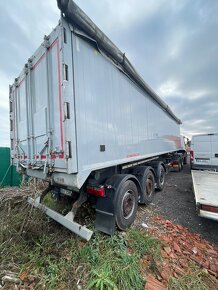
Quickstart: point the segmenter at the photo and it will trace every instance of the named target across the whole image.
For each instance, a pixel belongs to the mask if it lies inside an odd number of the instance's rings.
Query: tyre
[[[134,182],[130,180],[128,180],[121,184],[121,185],[118,189],[117,195],[115,203],[115,218],[117,226],[120,230],[125,230],[134,222],[136,214],[138,207],[138,191],[136,186]]]
[[[165,185],[166,172],[163,166],[163,165],[160,164],[156,170],[156,186],[157,190],[162,191]]]
[[[180,158],[181,166],[181,171],[183,169],[184,165],[184,161],[182,157]]]
[[[150,169],[146,171],[144,175],[142,189],[143,187],[143,196],[144,204],[148,204],[152,202],[154,196],[155,188],[155,180],[153,172]]]
[[[178,162],[178,171],[179,173],[182,169],[183,168],[182,165],[181,159],[179,157]]]

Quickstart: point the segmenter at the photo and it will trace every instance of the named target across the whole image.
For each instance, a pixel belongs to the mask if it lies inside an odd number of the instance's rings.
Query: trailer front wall
[[[73,51],[74,73],[77,138],[78,162],[78,170],[84,170],[104,167],[104,166],[117,164],[139,158],[157,155],[176,150],[180,145],[180,139],[179,126],[150,96],[145,93],[137,86],[123,73],[101,54],[91,45],[81,38],[72,34],[73,42]]]

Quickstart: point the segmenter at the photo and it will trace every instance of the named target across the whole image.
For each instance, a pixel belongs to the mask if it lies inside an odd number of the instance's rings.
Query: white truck
[[[133,67],[127,58],[72,0],[58,0],[58,5],[62,13],[60,22],[50,35],[46,36],[42,44],[28,60],[23,70],[10,88],[11,157],[18,171],[29,176],[45,180],[50,184],[37,200],[28,199],[33,205],[41,208],[51,217],[72,231],[88,240],[93,232],[73,220],[77,210],[87,199],[95,199],[96,218],[95,225],[97,229],[109,234],[113,234],[116,226],[123,231],[130,226],[135,219],[138,203],[145,204],[151,202],[154,195],[154,189],[163,190],[168,164],[181,170],[185,152],[180,136],[180,121],[158,95],[146,84]],[[59,195],[68,194],[77,201],[73,203],[72,209],[65,217],[42,204],[43,197],[50,191]]]
[[[191,166],[191,171],[193,183],[193,187],[195,196],[197,212],[199,216],[216,220],[218,221],[218,133],[212,134],[203,134],[192,136],[190,156]]]

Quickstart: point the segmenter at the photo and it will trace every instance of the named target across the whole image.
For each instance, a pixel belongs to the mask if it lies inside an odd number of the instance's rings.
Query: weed
[[[160,259],[161,255],[161,242],[157,239],[151,236],[145,234],[139,230],[137,229],[130,229],[128,233],[127,234],[128,242],[131,248],[133,248],[136,253],[141,257],[145,254],[150,254],[154,257],[153,258],[157,260]]]
[[[33,208],[24,203],[12,209],[9,217],[2,216],[2,222],[0,244],[0,251],[2,252],[3,266],[5,269],[12,270],[13,267],[17,272],[25,271],[29,274],[37,275],[39,283],[34,287],[40,289],[45,284],[47,289],[73,289],[78,281],[82,284],[83,288],[96,289],[143,289],[144,283],[140,270],[140,257],[145,251],[155,252],[155,242],[147,237],[143,237],[143,233],[137,233],[137,230],[131,230],[125,235],[119,234],[109,237],[99,233],[95,233],[92,239],[87,243],[83,242],[77,237],[53,221],[49,219],[39,211]],[[46,203],[53,207],[53,200],[48,196]],[[13,260],[12,267],[10,263]]]
[[[113,289],[125,290],[140,289],[144,289],[144,282],[140,266],[140,260],[144,254],[150,255],[154,262],[161,258],[160,251],[161,245],[158,240],[136,229],[131,229],[124,234],[117,233],[112,238],[99,233],[95,233],[92,239],[87,243],[47,217],[38,210],[33,208],[24,201],[21,203],[0,208],[0,254],[1,252],[0,270],[13,271],[17,273],[25,272],[27,277],[32,275],[36,277],[34,289],[43,289],[45,284],[47,289],[75,289],[78,282],[83,289],[94,289],[98,290]],[[171,278],[169,289],[179,289],[183,290],[190,289],[207,289],[204,282],[205,276],[200,272],[195,271],[195,276],[186,275],[179,279]],[[48,197],[47,202],[54,206],[53,201]]]
[[[92,272],[93,277],[88,284],[88,288],[105,290],[105,289],[109,290],[114,289],[112,290],[118,289],[116,285],[111,279],[111,273],[105,272],[103,271],[100,273],[94,270]]]
[[[171,290],[190,290],[188,289],[197,290],[208,290],[210,289],[204,281],[207,275],[205,272],[199,269],[193,271],[193,268],[190,272],[177,279],[173,277],[170,278],[168,289]]]
[[[138,256],[133,253],[131,254],[129,253],[126,240],[123,236],[116,235],[112,237],[106,237],[98,233],[93,240],[86,246],[92,248],[94,245],[98,247],[97,259],[93,260],[90,266],[90,276],[87,284],[89,288],[93,286],[93,289],[111,289],[115,288],[122,289],[143,289],[143,285],[144,283],[140,271],[139,264],[139,260]]]
[[[43,201],[44,204],[48,207],[60,213],[61,214],[65,215],[66,214],[71,210],[72,206],[70,199],[70,197],[66,196],[61,196],[60,199],[57,199],[50,191],[45,197]]]

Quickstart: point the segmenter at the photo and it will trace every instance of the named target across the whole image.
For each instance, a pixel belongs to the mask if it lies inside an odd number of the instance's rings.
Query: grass
[[[204,271],[198,268],[193,268],[188,273],[177,279],[173,277],[170,278],[168,289],[171,290],[190,290],[188,289],[197,290],[204,290],[215,289],[215,288],[208,286],[211,284],[210,283],[214,285],[212,279],[210,282],[210,278],[208,274]]]
[[[146,270],[142,268],[141,260],[144,255],[151,256],[154,265],[148,270],[155,273],[155,263],[161,260],[161,242],[155,238],[146,234],[138,229],[131,229],[124,233],[117,232],[113,237],[106,236],[100,233],[95,233],[90,241],[86,243],[66,229],[50,219],[36,209],[31,208],[25,201],[21,203],[17,204],[12,201],[9,203],[0,205],[0,275],[3,270],[12,271],[18,274],[23,282],[27,282],[32,285],[33,289],[48,289],[56,290],[75,289],[79,286],[83,289],[89,289],[104,290],[109,289],[117,290],[144,289],[145,282],[144,275]],[[205,282],[206,274],[201,271],[194,269],[189,273],[178,279],[170,278],[169,290],[178,289],[185,290],[188,289],[196,289],[203,290],[208,289]],[[55,206],[50,198],[46,201],[54,208]]]
[[[159,250],[159,242],[153,238],[146,236],[138,230],[131,229],[125,234],[117,232],[116,236],[110,237],[99,233],[95,233],[92,239],[87,243],[47,217],[38,210],[33,208],[25,202],[17,204],[10,204],[0,205],[0,251],[1,255],[0,270],[12,271],[18,273],[23,281],[28,281],[29,277],[33,277],[34,289],[42,289],[46,284],[46,289],[75,289],[78,283],[82,289],[95,289],[99,290],[110,289],[143,289],[145,282],[140,267],[140,259],[144,253],[154,253]],[[10,208],[10,212],[8,214],[8,208]]]

